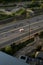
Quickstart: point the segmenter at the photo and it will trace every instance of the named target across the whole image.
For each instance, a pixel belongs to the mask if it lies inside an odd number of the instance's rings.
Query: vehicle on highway
[[[24,29],[22,28],[18,30],[21,32],[24,32]]]

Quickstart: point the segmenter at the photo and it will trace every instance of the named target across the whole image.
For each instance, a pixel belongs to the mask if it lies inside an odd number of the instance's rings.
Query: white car
[[[18,30],[21,32],[24,32],[24,29],[22,28]]]

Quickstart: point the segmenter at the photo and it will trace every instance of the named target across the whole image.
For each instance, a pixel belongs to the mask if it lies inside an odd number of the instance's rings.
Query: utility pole
[[[27,8],[25,6],[26,18],[27,19],[28,19]],[[29,22],[29,40],[30,38],[30,20]],[[25,2],[25,4],[26,4],[26,3]]]
[[[30,38],[30,20],[29,22],[29,40]]]

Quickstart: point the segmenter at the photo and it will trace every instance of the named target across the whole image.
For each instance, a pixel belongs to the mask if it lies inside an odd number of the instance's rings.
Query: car
[[[24,32],[24,29],[22,28],[18,30],[21,32]]]

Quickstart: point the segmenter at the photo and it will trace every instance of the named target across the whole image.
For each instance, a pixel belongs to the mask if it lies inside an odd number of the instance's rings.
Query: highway
[[[20,27],[16,29],[11,30],[6,32],[0,33],[0,39],[6,37],[7,37],[14,34],[14,36],[17,35],[21,35],[19,34],[26,32],[24,33],[28,32],[29,28],[29,24],[27,25],[26,25],[22,27]],[[37,22],[32,24],[30,24],[30,28],[31,26],[30,31],[36,30],[34,29],[36,28],[37,29],[41,27],[43,27],[43,19],[41,22]],[[21,32],[18,30],[22,28],[24,28],[24,32]],[[18,34],[18,32],[19,32],[19,33]]]
[[[13,29],[21,27],[35,22],[39,22],[39,20],[43,20],[43,15],[41,15],[28,19],[26,19],[15,22],[15,24],[13,23],[8,24],[1,27],[0,28],[0,33],[6,32]],[[7,21],[9,20],[5,20],[3,21]],[[24,22],[25,22],[25,23],[24,24]]]
[[[11,25],[10,24],[7,26],[0,28],[0,49],[1,47],[9,44],[12,44],[12,43],[17,41],[29,35],[30,32],[30,35],[32,35],[35,34],[35,33],[43,30],[43,17],[39,17],[38,19],[37,17],[32,18],[32,20],[31,19],[29,20],[29,19],[23,20],[18,23],[16,22],[16,23]],[[19,29],[23,28],[24,29],[24,32],[20,32]],[[30,24],[30,31],[29,31],[29,24]],[[14,26],[18,25],[15,29]],[[24,22],[26,23],[24,24]],[[22,24],[21,26],[20,24]],[[41,15],[42,16],[42,15]],[[19,25],[20,25],[20,26]]]

